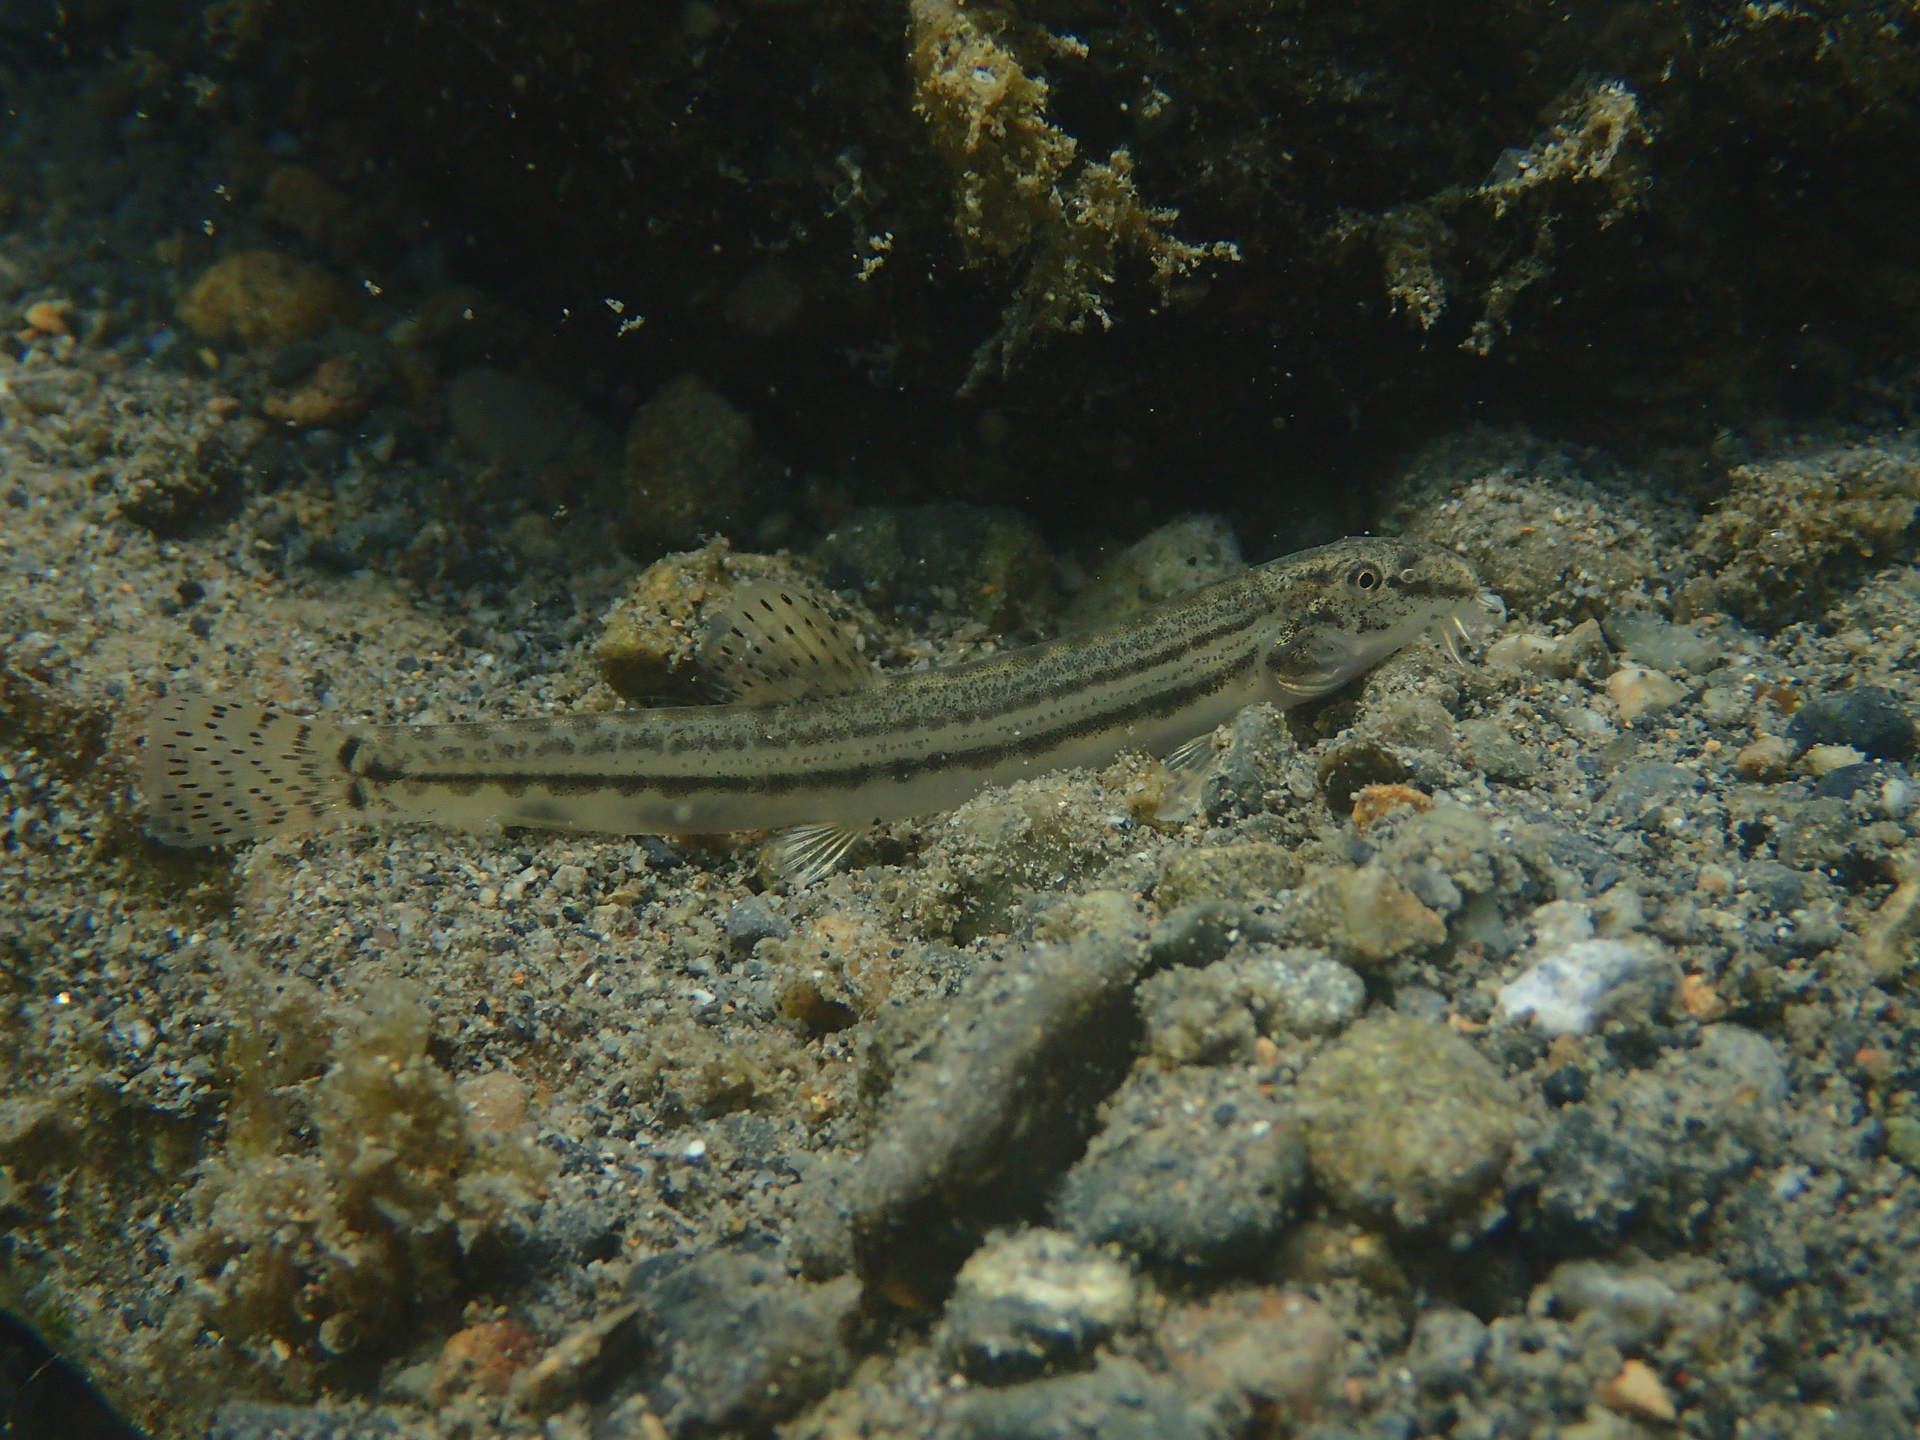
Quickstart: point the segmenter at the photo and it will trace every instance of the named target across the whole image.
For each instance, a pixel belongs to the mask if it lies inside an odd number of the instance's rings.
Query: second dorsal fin
[[[870,685],[876,677],[873,668],[855,649],[848,627],[819,602],[788,586],[772,581],[751,581],[740,586],[708,615],[695,657],[725,698],[756,702],[845,693]]]

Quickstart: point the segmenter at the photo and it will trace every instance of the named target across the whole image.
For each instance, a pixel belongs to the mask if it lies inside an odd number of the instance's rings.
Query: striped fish
[[[1403,539],[1355,538],[1284,557],[1102,628],[940,670],[878,675],[819,606],[777,585],[746,584],[708,628],[699,655],[735,695],[728,703],[438,725],[331,724],[228,698],[186,694],[162,701],[146,727],[142,768],[149,834],[173,846],[219,845],[339,823],[425,822],[450,826],[518,825],[584,832],[686,834],[776,829],[775,869],[802,884],[829,871],[868,824],[947,810],[986,787],[1066,767],[1100,766],[1126,750],[1173,755],[1176,769],[1203,765],[1211,731],[1251,702],[1295,705],[1327,694],[1423,636],[1435,634],[1457,658],[1456,638],[1473,638],[1502,612],[1464,559],[1438,546]]]

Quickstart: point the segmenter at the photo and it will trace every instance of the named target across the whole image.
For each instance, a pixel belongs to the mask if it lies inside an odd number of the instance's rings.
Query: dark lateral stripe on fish
[[[872,719],[858,719],[853,705],[832,707],[809,727],[796,727],[783,743],[797,747],[870,741],[877,737],[909,737],[944,728],[991,725],[1027,710],[1059,702],[1061,695],[1034,692],[1029,679],[1024,692],[1008,697],[1003,703],[976,708],[928,707],[930,713],[918,714],[882,692],[862,692],[859,705],[872,709]],[[1241,613],[1197,632],[1169,634],[1165,642],[1149,652],[1122,653],[1118,663],[1095,671],[1077,673],[1072,677],[1073,693],[1092,694],[1159,669],[1187,665],[1191,657],[1271,622],[1268,615]],[[583,741],[563,718],[553,723],[550,748],[531,744],[525,759],[588,758],[600,753],[628,753],[617,715],[602,736]],[[694,730],[671,752],[677,756],[701,756],[734,752],[748,747],[747,738],[739,733],[719,735],[697,733],[703,708],[692,716]],[[792,715],[797,708],[788,703],[768,707]],[[1244,663],[1244,656],[1235,654],[1234,665]],[[979,663],[989,664],[1003,657],[996,656]]]
[[[452,771],[399,772],[397,782],[467,793],[490,786],[512,795],[536,788],[563,796],[596,792],[623,795],[649,793],[668,797],[705,792],[783,794],[802,789],[845,789],[882,779],[903,780],[930,770],[966,769],[1015,757],[1034,757],[1078,739],[1172,713],[1222,688],[1248,662],[1239,656],[1234,663],[1180,687],[1158,693],[1120,709],[1087,716],[1049,730],[1023,735],[1017,740],[909,756],[867,765],[753,774],[712,773],[693,776],[653,773],[456,772]]]

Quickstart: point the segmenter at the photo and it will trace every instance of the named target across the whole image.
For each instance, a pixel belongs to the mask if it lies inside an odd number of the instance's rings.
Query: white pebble
[[[1500,989],[1497,1009],[1504,1018],[1516,1020],[1531,1017],[1533,1024],[1548,1035],[1592,1033],[1603,1017],[1609,997],[1630,981],[1660,963],[1660,953],[1648,944],[1608,939],[1589,939],[1572,942],[1541,957],[1517,978]]]

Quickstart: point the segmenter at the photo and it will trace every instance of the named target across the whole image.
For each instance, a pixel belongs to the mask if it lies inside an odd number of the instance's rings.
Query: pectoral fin
[[[1216,753],[1216,732],[1209,731],[1184,743],[1161,759],[1167,774],[1167,784],[1154,813],[1155,821],[1171,824],[1185,821],[1197,813],[1202,797],[1206,776]]]
[[[763,864],[777,877],[796,887],[805,886],[830,874],[837,868],[850,848],[868,832],[868,827],[860,825],[806,824],[775,831],[768,839],[762,853]]]

